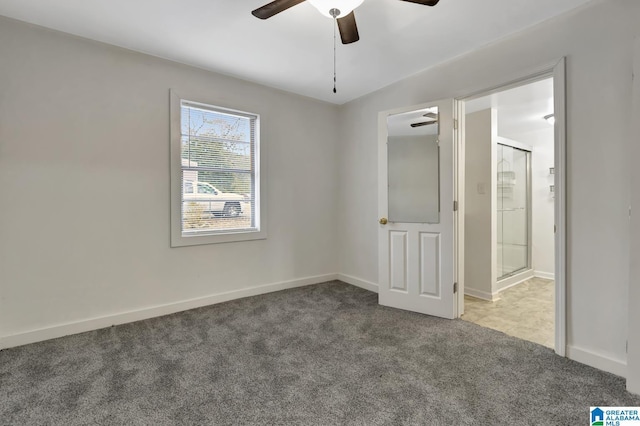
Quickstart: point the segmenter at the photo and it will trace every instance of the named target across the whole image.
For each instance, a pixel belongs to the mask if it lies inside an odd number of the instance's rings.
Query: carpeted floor
[[[640,398],[626,393],[623,379],[557,356],[550,349],[460,320],[450,321],[377,306],[377,295],[339,282],[333,282],[254,297],[158,318],[11,349],[0,352],[0,425],[46,424],[67,425],[89,424],[144,425],[183,424],[284,424],[329,425],[336,424],[497,425],[572,425],[589,424],[589,406],[640,406]]]

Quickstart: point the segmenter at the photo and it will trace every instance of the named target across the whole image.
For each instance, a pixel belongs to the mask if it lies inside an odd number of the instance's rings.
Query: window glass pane
[[[228,113],[215,107],[206,108],[183,100],[181,110],[181,147],[183,191],[182,196],[182,231],[184,236],[225,232],[259,230],[256,211],[255,176],[255,117]]]
[[[234,141],[251,143],[251,126],[252,118],[213,110],[215,107],[210,110],[194,106],[187,102],[183,102],[182,113],[182,125],[181,127],[183,135],[206,135]]]
[[[261,170],[259,130],[260,118],[256,114],[224,108],[182,98],[175,91],[171,91],[171,247],[263,239],[267,236],[265,212],[261,211],[261,188],[265,183],[265,177]]]
[[[208,180],[208,182],[197,181],[198,193],[183,192],[182,201],[182,213],[183,233],[190,234],[198,232],[229,230],[246,230],[255,228],[254,221],[254,200],[251,194],[250,175],[233,176],[234,179],[250,182],[242,187],[249,192],[223,192],[211,183],[226,181],[227,175],[216,176],[210,174],[199,178]],[[187,176],[183,172],[183,187],[187,187],[192,183],[185,180]]]
[[[197,167],[238,169],[250,171],[252,167],[252,154],[251,145],[247,143],[223,140],[201,135],[202,136],[191,136],[188,140],[183,151],[183,158],[191,160],[190,166]]]

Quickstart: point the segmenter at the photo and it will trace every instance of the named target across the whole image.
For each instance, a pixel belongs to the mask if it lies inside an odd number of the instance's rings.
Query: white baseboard
[[[321,283],[338,279],[338,274],[325,274],[258,286],[211,295],[127,312],[57,325],[16,334],[0,337],[0,349],[8,348],[23,345],[103,328],[152,318],[228,301],[292,288]]]
[[[599,354],[592,352],[588,350],[569,345],[566,346],[566,354],[568,358],[601,370],[626,378],[627,374],[627,365],[625,361],[618,360]]]
[[[375,283],[358,278],[349,275],[343,274],[338,274],[337,279],[351,285],[365,289],[373,292],[378,293],[378,285]]]
[[[534,272],[530,269],[525,271],[524,271],[499,281],[496,284],[498,289],[497,292],[500,292],[519,284],[529,279],[534,277]]]
[[[499,300],[499,296],[498,293],[493,294],[488,292],[483,291],[474,289],[473,288],[465,287],[463,292],[467,295],[480,299],[490,301],[495,301]]]
[[[552,272],[547,272],[535,270],[534,272],[534,276],[540,278],[552,280],[555,280],[555,274]]]

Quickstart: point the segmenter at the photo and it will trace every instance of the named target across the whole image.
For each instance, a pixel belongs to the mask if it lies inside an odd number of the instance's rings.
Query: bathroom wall
[[[497,130],[497,115],[494,109],[487,109],[466,115],[465,130],[465,270],[465,293],[472,296],[489,300],[493,299],[493,284],[496,278],[495,232],[495,216],[491,214],[495,209],[495,199],[492,195],[493,163],[495,166],[496,154],[493,145]]]
[[[554,184],[554,175],[550,174],[550,169],[554,164],[554,129],[550,124],[547,128],[533,132],[515,134],[510,137],[533,148],[531,164],[532,172],[532,267],[536,276],[549,279],[554,279],[554,201],[553,195],[550,191],[550,186]]]

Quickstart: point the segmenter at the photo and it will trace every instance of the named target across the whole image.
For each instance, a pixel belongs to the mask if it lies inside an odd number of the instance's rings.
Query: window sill
[[[210,234],[202,233],[185,236],[180,233],[177,235],[172,235],[171,246],[173,248],[188,246],[213,244],[246,241],[267,239],[267,234],[265,230],[259,231],[251,230],[249,231],[236,231],[225,233],[221,232],[211,233]]]

